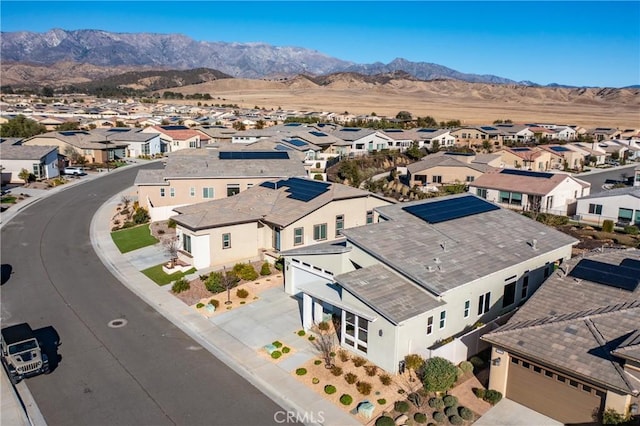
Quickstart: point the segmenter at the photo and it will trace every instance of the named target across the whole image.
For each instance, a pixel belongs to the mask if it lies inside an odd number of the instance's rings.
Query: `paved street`
[[[623,180],[633,175],[634,167],[640,165],[640,163],[631,163],[631,164],[614,168],[606,169],[592,169],[592,171],[584,174],[576,174],[575,177],[585,181],[591,183],[591,194],[602,192],[606,190],[603,186],[607,180]]]

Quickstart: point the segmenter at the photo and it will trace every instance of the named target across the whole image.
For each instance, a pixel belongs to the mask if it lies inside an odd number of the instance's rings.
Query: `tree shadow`
[[[49,362],[50,371],[54,371],[62,360],[62,356],[58,352],[58,347],[62,344],[58,333],[52,325],[34,330],[34,334],[39,343],[43,353],[47,355]]]
[[[0,267],[0,285],[4,285],[10,278],[11,274],[13,273],[13,269],[11,265],[7,264],[2,264]]]

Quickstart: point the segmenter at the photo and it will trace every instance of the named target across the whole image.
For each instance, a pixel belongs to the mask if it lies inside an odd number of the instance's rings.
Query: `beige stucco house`
[[[497,153],[501,155],[501,166],[508,168],[515,168],[527,170],[542,171],[550,170],[552,163],[552,155],[550,152],[542,150],[536,147],[505,147],[500,150]]]
[[[635,414],[637,420],[640,389],[640,253],[637,249],[617,250],[590,256],[571,259],[554,272],[534,295],[511,317],[506,325],[482,337],[492,346],[489,388],[499,390],[505,397],[566,424],[602,424],[602,414],[605,409],[613,409],[622,415]]]
[[[253,150],[234,151],[207,149],[187,149],[169,154],[164,169],[156,170],[139,170],[135,183],[140,204],[147,208],[153,221],[166,220],[173,214],[173,209],[177,207],[230,197],[265,181],[290,177],[305,177],[306,173],[302,156],[297,151]]]
[[[409,184],[412,188],[415,185],[422,186],[439,187],[445,185],[459,183],[469,184],[488,171],[496,169],[484,163],[478,163],[474,162],[475,154],[455,153],[443,153],[429,155],[420,161],[411,164],[407,166]]]
[[[56,146],[59,153],[70,158],[72,153],[76,153],[84,157],[88,163],[103,163],[126,157],[128,144],[124,142],[115,141],[111,140],[103,134],[95,133],[83,130],[75,130],[73,131],[58,131],[50,132],[34,136],[23,141],[23,145],[28,146]]]
[[[340,184],[321,182],[303,178],[293,178],[267,181],[229,198],[175,208],[176,215],[171,218],[177,222],[177,233],[182,249],[179,254],[180,259],[198,269],[231,265],[239,262],[269,259],[274,262],[282,251],[324,241],[333,241],[342,237],[341,232],[346,229],[372,222],[374,208],[393,203],[366,191]]]
[[[488,324],[501,315],[509,312],[529,297],[552,271],[554,266],[570,258],[572,245],[577,242],[574,238],[470,194],[461,194],[422,201],[383,206],[375,209],[375,223],[343,230],[344,240],[291,249],[283,253],[285,268],[285,291],[302,299],[304,328],[308,329],[320,321],[333,320],[337,328],[340,345],[369,360],[387,371],[396,373],[405,355],[415,353],[427,358],[448,339],[466,333],[479,323]]]

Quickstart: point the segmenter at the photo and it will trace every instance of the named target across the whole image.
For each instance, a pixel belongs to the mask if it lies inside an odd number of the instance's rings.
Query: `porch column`
[[[323,306],[321,301],[317,299],[316,298],[313,302],[313,320],[314,324],[317,324],[323,321]]]
[[[302,314],[303,320],[303,329],[307,330],[311,329],[313,325],[313,313],[312,308],[313,300],[311,296],[303,292],[303,310]]]

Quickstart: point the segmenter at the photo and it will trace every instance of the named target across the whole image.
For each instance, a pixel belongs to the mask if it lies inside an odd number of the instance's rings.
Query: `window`
[[[175,197],[175,188],[171,187],[170,190],[170,197]]]
[[[165,188],[160,188],[160,197],[165,197]]]
[[[510,204],[515,205],[522,205],[522,193],[511,192],[511,200]]]
[[[523,367],[528,369],[530,368],[530,364],[527,362],[523,361],[522,364]]]
[[[142,144],[141,149],[141,154],[146,155],[150,155],[150,147],[149,143],[144,143],[146,144]]]
[[[303,244],[304,240],[303,238],[304,232],[304,228],[300,227],[302,228],[295,228],[294,231],[294,245],[299,245]]]
[[[193,141],[189,141],[189,148],[197,148],[198,146],[198,141],[196,140],[191,140]]]
[[[598,204],[589,204],[589,208],[588,210],[589,214],[598,214],[598,215],[602,214],[602,205]]]
[[[446,319],[446,311],[442,311],[440,314],[439,327],[441,329],[445,327]]]
[[[322,224],[314,225],[314,240],[326,240],[327,238],[327,224],[326,223]]]
[[[214,197],[214,188],[212,187],[206,187],[208,188],[203,188],[203,198],[208,199],[213,199]]]
[[[435,174],[432,178],[433,183],[442,183],[442,176],[436,175]]]
[[[517,205],[522,205],[522,193],[503,191],[499,191],[499,202],[504,204]]]
[[[528,297],[528,289],[529,281],[528,270],[523,277],[523,282],[521,292],[521,298],[524,299],[527,297]]]
[[[562,383],[566,382],[566,378],[564,376],[558,375],[556,377],[557,381],[562,382]]]
[[[633,209],[621,208],[619,208],[618,217],[618,222],[628,224],[632,222],[633,218]]]
[[[513,304],[515,301],[516,281],[509,283],[504,286],[504,291],[502,307],[504,308]]]
[[[373,211],[371,210],[366,212],[366,224],[372,224],[373,222]]]
[[[546,377],[552,378],[553,376],[553,372],[549,371],[550,370],[545,370],[544,373]]]
[[[340,236],[340,231],[344,229],[344,215],[337,215],[336,218],[336,237]]]
[[[482,198],[486,199],[487,197],[487,190],[482,188],[477,188],[476,191],[476,195]]]
[[[490,300],[491,294],[492,293],[488,292],[486,294],[482,295],[480,295],[478,305],[478,315],[481,315],[489,311],[490,305]]]
[[[470,307],[470,302],[468,299],[464,304],[464,318],[468,318],[469,317]]]
[[[432,334],[433,330],[433,316],[429,316],[427,320],[427,335],[428,335]]]
[[[347,311],[343,311],[344,325],[344,337],[343,339],[345,344],[365,353],[367,352],[368,334],[368,322],[367,320]]]
[[[191,248],[191,236],[189,235],[183,234],[183,250],[189,253],[192,253]]]
[[[537,373],[541,373],[542,371],[542,369],[538,366],[533,366],[533,371]]]
[[[592,389],[590,386],[586,385],[583,384],[582,386],[582,390],[585,392],[590,393]]]
[[[238,194],[240,191],[240,185],[238,184],[227,184],[227,197],[229,197]]]
[[[474,176],[466,176],[466,182],[473,182],[475,178]]]
[[[225,233],[223,234],[222,235],[222,248],[225,249],[231,248],[231,240],[230,233]]]
[[[578,382],[574,380],[570,379],[569,381],[569,385],[572,387],[577,388],[578,386]]]
[[[195,197],[195,192],[196,194],[195,187],[190,187],[189,193],[190,195],[190,197]]]

